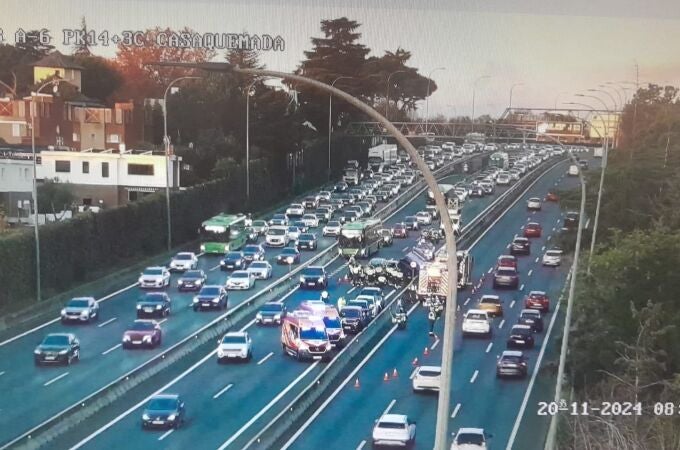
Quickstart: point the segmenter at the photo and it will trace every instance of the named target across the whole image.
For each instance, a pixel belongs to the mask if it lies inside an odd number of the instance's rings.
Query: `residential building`
[[[33,166],[31,153],[24,150],[19,150],[11,148],[0,147],[0,207],[4,212],[8,223],[17,223],[21,218],[25,222],[30,214],[30,208],[32,195]]]
[[[58,51],[53,52],[32,64],[33,68],[34,82],[35,84],[55,76],[77,87],[78,91],[82,92],[82,76],[83,66],[77,63],[73,57],[64,55]]]

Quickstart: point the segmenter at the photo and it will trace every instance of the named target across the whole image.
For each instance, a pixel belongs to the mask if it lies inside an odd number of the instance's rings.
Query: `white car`
[[[169,270],[181,271],[192,270],[197,268],[198,264],[198,258],[195,253],[191,252],[181,252],[173,257],[169,265]]]
[[[540,198],[530,198],[527,202],[527,209],[536,211],[537,210],[541,210],[541,202]]]
[[[238,270],[231,273],[226,282],[226,288],[230,290],[245,290],[249,289],[253,287],[255,283],[255,277],[251,271],[247,270]]]
[[[487,312],[483,310],[471,309],[465,313],[462,325],[462,329],[463,337],[471,335],[483,335],[489,337],[491,337],[492,332],[491,321]]]
[[[63,324],[71,321],[82,322],[90,322],[91,320],[99,318],[99,305],[93,297],[77,297],[70,300],[61,311],[61,320]]]
[[[339,236],[342,228],[342,224],[340,222],[336,221],[330,221],[323,229],[323,236],[332,236],[334,237]]]
[[[454,188],[454,192],[460,202],[464,202],[467,200],[469,193],[468,189],[467,189],[463,187],[456,187],[458,188]]]
[[[414,392],[427,391],[439,391],[441,378],[441,367],[437,366],[421,366],[416,368],[412,381],[412,388]]]
[[[221,363],[231,359],[251,360],[252,356],[252,346],[251,339],[247,332],[228,332],[222,339],[218,341],[217,355],[218,361]]]
[[[305,210],[302,204],[291,204],[286,210],[285,214],[287,215],[285,216],[301,216],[304,214]]]
[[[290,239],[287,231],[287,227],[283,226],[271,226],[268,230],[265,236],[265,244],[270,247],[284,247],[288,245]]]
[[[293,241],[297,241],[301,233],[301,230],[296,226],[288,226],[286,232],[289,239],[289,240]]]
[[[496,184],[501,185],[509,185],[511,182],[511,178],[509,174],[505,173],[500,173],[496,179]]]
[[[272,275],[272,267],[270,263],[266,261],[254,261],[249,265],[247,270],[253,275],[255,279],[270,279]]]
[[[415,216],[418,223],[418,224],[425,225],[430,225],[432,222],[432,218],[429,212],[425,211],[421,211],[415,214]]]
[[[147,267],[140,275],[138,281],[141,288],[161,288],[169,286],[170,282],[170,271],[164,267]]]
[[[487,450],[486,435],[483,429],[479,428],[460,428],[456,434],[456,435],[449,450]]]
[[[561,265],[561,259],[562,251],[560,250],[551,249],[546,251],[542,258],[542,265],[547,266],[551,266],[555,267]]]
[[[570,165],[568,172],[568,175],[571,176],[578,176],[580,171],[578,166],[576,165]]]
[[[319,226],[319,221],[318,217],[314,214],[304,214],[301,220],[307,227],[314,228],[315,228]]]
[[[320,200],[323,199],[329,201],[330,201],[331,197],[331,192],[327,191],[320,191],[317,195],[317,196]]]
[[[410,421],[406,415],[398,414],[383,414],[376,422],[372,432],[372,443],[374,447],[381,446],[390,446],[413,447],[415,443],[416,431],[416,426],[415,422]]]

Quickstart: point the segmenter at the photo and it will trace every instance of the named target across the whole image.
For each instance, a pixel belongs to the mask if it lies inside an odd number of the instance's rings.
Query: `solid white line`
[[[66,372],[44,383],[44,386],[48,386],[57,381],[69,375],[69,372]]]
[[[501,329],[503,326],[505,322],[505,321],[503,318],[499,324],[498,328]]]
[[[98,325],[99,328],[101,328],[117,320],[117,317],[114,317]]]
[[[360,444],[356,447],[356,450],[362,450],[364,446],[365,446],[367,442],[366,440],[362,440]]]
[[[470,383],[474,383],[479,373],[478,369],[477,371],[476,369],[472,376],[470,380]]]
[[[385,296],[385,300],[389,299],[389,297],[391,297],[396,291],[396,289],[390,292]]]
[[[527,276],[531,276],[533,271],[533,269],[530,269],[527,274]]]
[[[509,306],[511,308],[513,308],[515,304],[515,300],[512,300]]]
[[[438,345],[440,341],[438,338],[437,338],[430,348],[430,350],[434,350]]]
[[[539,259],[539,257],[536,257],[535,259],[535,263],[538,263]],[[544,246],[543,249],[545,248]]]
[[[162,441],[163,440],[168,436],[176,430],[174,429],[175,428],[171,429],[162,434],[158,439],[158,441]]]
[[[558,302],[552,317],[544,340],[540,351],[529,383],[521,405],[505,450],[512,450],[513,445],[523,416],[531,394],[541,363],[543,357],[550,337],[553,326],[557,317],[561,302]]]
[[[389,413],[389,412],[396,402],[396,399],[392,399],[391,401],[383,412],[381,416]]]
[[[213,396],[213,399],[217,399],[218,398],[224,393],[233,387],[233,384],[230,383],[223,388]]]
[[[461,407],[461,403],[457,403],[451,415],[451,418],[455,418],[457,415]]]
[[[257,365],[261,365],[262,364],[272,356],[275,353],[271,352],[268,354],[259,361],[258,360]]]
[[[487,347],[485,351],[485,353],[489,353],[489,352],[493,346],[493,342],[490,342]]]
[[[222,445],[217,450],[223,450],[237,439],[254,423],[271,408],[297,384],[308,375],[311,371],[315,369],[319,361],[315,361],[301,374],[283,390],[255,415]]]
[[[122,343],[118,343],[118,344],[101,353],[102,355],[106,355],[116,349],[122,346]]]
[[[353,287],[347,291],[348,294],[352,292],[357,288],[355,287],[357,286]]]
[[[466,305],[470,302],[471,298],[469,297],[465,300],[464,305]]]

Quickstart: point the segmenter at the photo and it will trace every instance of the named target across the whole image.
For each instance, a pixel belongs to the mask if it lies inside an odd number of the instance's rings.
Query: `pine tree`
[[[74,45],[74,48],[72,54],[79,56],[91,56],[90,44],[87,40],[87,33],[88,31],[84,15],[81,19],[81,26],[80,30],[83,38],[82,41]]]

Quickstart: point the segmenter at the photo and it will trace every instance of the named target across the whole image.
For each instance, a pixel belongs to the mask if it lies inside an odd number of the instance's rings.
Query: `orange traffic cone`
[[[394,368],[392,376],[393,378],[397,378],[398,377],[398,373],[396,368]]]
[[[430,348],[426,347],[425,346],[423,354],[424,356],[428,356],[429,354],[429,349]]]
[[[354,385],[354,386],[356,389],[360,388],[360,383],[358,378],[356,378]]]
[[[419,365],[419,362],[417,357],[413,360],[412,364],[414,367]]]
[[[383,380],[385,381],[389,381],[390,377],[389,379],[389,374],[386,372],[385,371],[384,378]]]

